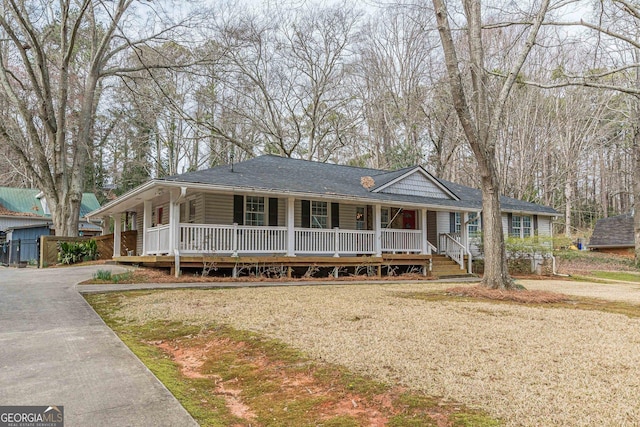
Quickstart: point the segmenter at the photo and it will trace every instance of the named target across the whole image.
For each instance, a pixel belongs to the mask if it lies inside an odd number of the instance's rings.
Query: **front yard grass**
[[[599,284],[564,281],[537,283],[526,280],[522,283],[539,291],[515,295],[521,302],[510,301],[506,293],[487,299],[471,288],[448,289],[451,285],[434,283],[283,287],[210,290],[175,290],[99,295],[87,297],[105,319],[155,372],[154,362],[172,371],[156,374],[177,395],[188,394],[186,406],[203,425],[303,425],[488,426],[501,424],[512,426],[567,425],[634,425],[640,417],[640,339],[637,333],[640,320],[640,301],[636,284]],[[556,294],[558,288],[572,295]]]
[[[592,272],[592,276],[603,279],[632,282],[640,283],[640,273],[626,272],[621,272],[599,271]]]
[[[120,315],[120,308],[130,300],[150,295],[149,291],[87,295],[86,299],[123,341],[164,384],[202,426],[306,426],[351,427],[375,425],[387,425],[395,427],[432,426],[471,426],[488,427],[501,425],[498,421],[478,410],[472,410],[462,405],[389,384],[356,374],[341,366],[315,360],[279,340],[271,339],[256,333],[208,322],[196,324],[167,320],[150,320],[144,323],[130,322]]]

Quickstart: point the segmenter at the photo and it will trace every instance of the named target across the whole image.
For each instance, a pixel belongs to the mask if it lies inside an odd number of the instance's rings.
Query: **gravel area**
[[[451,287],[451,284],[413,284],[409,285],[352,285],[317,287],[161,291],[128,300],[120,315],[136,323],[154,319],[171,319],[196,323],[219,322],[262,333],[289,343],[320,359],[344,365],[353,370],[482,409],[503,420],[507,426],[604,426],[637,425],[640,415],[640,320],[614,314],[570,309],[537,308],[505,304],[449,302],[431,302],[397,297],[398,292],[402,292]],[[560,292],[569,289],[580,295],[597,296],[604,285],[551,281],[545,289]],[[542,290],[546,285],[526,281],[525,286]],[[635,301],[632,291],[628,290],[629,301]]]

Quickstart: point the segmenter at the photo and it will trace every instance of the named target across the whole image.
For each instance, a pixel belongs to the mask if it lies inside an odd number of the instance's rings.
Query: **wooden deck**
[[[180,256],[180,268],[203,268],[207,265],[214,265],[218,268],[229,268],[234,269],[242,267],[281,267],[288,268],[289,277],[293,268],[309,267],[328,268],[357,267],[372,267],[377,268],[378,275],[382,274],[382,267],[409,266],[420,267],[425,275],[430,274],[432,255],[410,254],[385,254],[381,257],[369,256],[335,257],[325,256],[299,256],[295,257],[279,256],[243,256],[233,257],[229,256],[185,255]],[[148,255],[146,256],[127,256],[115,257],[114,261],[122,264],[139,265],[147,267],[168,268],[175,269],[175,260],[174,256]]]

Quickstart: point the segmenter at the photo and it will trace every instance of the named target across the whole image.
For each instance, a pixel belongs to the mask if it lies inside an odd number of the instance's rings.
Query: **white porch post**
[[[176,202],[179,196],[177,196],[175,192],[172,191],[170,195],[169,214],[169,244],[169,254],[171,255],[175,253],[175,250],[179,249],[179,223],[180,219],[179,217],[180,213],[179,204]]]
[[[460,243],[465,246],[464,247],[468,249],[468,228],[469,216],[468,212],[462,212],[461,215],[461,241]]]
[[[382,254],[382,244],[381,215],[381,205],[377,204],[374,207],[374,221],[375,241],[374,245],[375,249],[375,256],[379,258]]]
[[[152,220],[152,201],[144,201],[143,224],[142,248],[142,255],[147,255],[147,248],[148,244],[147,239],[148,230],[151,226]]]
[[[430,248],[428,244],[427,233],[427,210],[428,209],[424,208],[420,210],[421,231],[422,245],[422,254],[431,254]]]
[[[121,233],[122,229],[121,216],[120,212],[113,215],[114,225],[113,251],[113,257],[121,257]]]
[[[295,203],[295,198],[289,197],[287,200],[287,256],[295,256],[295,228],[294,230],[295,213],[294,209]]]
[[[469,216],[468,212],[462,212],[461,215],[461,242],[465,248],[465,252],[469,255],[467,260],[468,264],[468,272],[471,273],[471,259],[469,247],[468,231],[469,223]],[[462,265],[460,269],[465,269]],[[464,253],[463,256],[463,262],[464,260]]]

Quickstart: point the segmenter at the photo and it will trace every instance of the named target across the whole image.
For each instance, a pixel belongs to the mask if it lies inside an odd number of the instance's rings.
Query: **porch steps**
[[[438,254],[432,254],[432,275],[436,276],[441,279],[446,278],[456,278],[475,277],[475,275],[467,273],[465,269],[460,269],[460,266],[456,262],[444,255]]]

